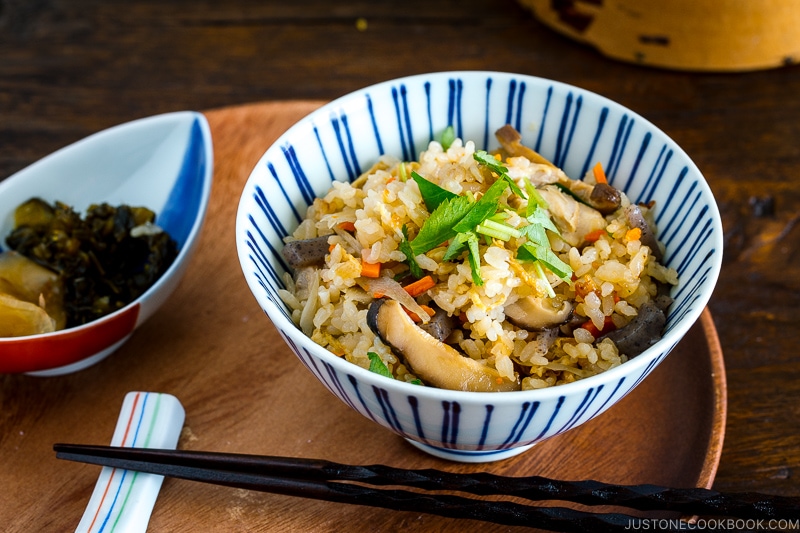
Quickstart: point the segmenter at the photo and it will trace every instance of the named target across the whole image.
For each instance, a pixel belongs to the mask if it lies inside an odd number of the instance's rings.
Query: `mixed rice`
[[[497,132],[502,147],[493,155],[477,150],[473,141],[432,141],[416,162],[404,162],[386,155],[354,183],[334,182],[328,194],[316,200],[286,244],[322,241],[325,247],[315,260],[291,262],[295,275],[285,275],[286,289],[280,293],[296,324],[319,345],[357,365],[410,383],[469,390],[530,390],[572,382],[619,366],[660,337],[661,321],[656,338],[630,343],[621,334],[646,305],[661,312],[668,306],[667,288],[678,283],[677,273],[658,262],[664,252],[653,237],[652,205],[633,205],[624,193],[608,186],[599,165],[580,181],[570,180],[563,172],[514,139]],[[392,346],[367,316],[376,299],[397,299],[420,330],[439,315],[449,324],[442,338],[425,340],[433,347],[448,346],[448,353],[474,360],[473,368],[484,368],[503,389],[474,389],[468,382],[452,385],[418,370],[413,358]],[[553,323],[532,325],[518,316],[521,302],[533,301],[569,312]],[[431,229],[437,222],[458,220],[458,215],[440,213],[458,203],[467,213],[489,193],[498,196],[493,208],[483,219],[474,214],[465,224]],[[616,194],[615,204],[603,214],[584,201],[599,182]],[[414,244],[443,234],[448,239],[425,246]],[[396,288],[420,285],[420,278],[425,281],[419,294]],[[532,236],[545,235],[550,254]]]

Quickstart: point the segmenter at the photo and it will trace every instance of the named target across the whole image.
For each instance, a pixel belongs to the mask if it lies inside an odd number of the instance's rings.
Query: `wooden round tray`
[[[566,479],[593,479],[617,483],[649,483],[685,487],[711,487],[719,461],[725,425],[726,395],[723,358],[709,311],[657,370],[626,398],[600,417],[509,460],[486,464],[455,464],[428,455],[358,414],[330,395],[292,355],[248,291],[239,267],[234,241],[234,220],[241,188],[263,152],[283,131],[322,102],[278,102],[207,111],[215,147],[215,177],[209,211],[198,250],[183,281],[166,305],[119,350],[92,368],[70,375],[48,379],[17,375],[0,376],[0,484],[4,489],[0,522],[11,530],[52,531],[74,530],[92,492],[100,467],[56,460],[51,446],[56,442],[109,444],[124,395],[135,390],[175,394],[186,409],[186,422],[178,448],[258,454],[312,457],[347,463],[381,463],[406,468],[437,468],[457,472],[487,471],[507,475],[541,475]],[[459,532],[477,524],[471,521],[308,500],[169,479],[164,482],[150,522],[150,531],[391,531],[405,529]],[[508,527],[485,525],[483,531],[510,531]]]

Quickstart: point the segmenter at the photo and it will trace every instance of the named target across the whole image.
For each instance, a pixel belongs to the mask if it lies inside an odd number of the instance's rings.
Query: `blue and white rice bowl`
[[[700,315],[709,300],[721,269],[722,231],[719,213],[710,189],[694,163],[668,136],[638,114],[597,94],[562,83],[524,75],[493,72],[444,72],[400,78],[362,89],[327,104],[295,124],[268,149],[253,170],[242,193],[237,216],[236,239],[240,263],[251,291],[292,351],[329,391],[355,410],[435,456],[463,462],[482,462],[512,457],[543,440],[565,432],[603,413],[641,383],[680,341]],[[334,180],[353,181],[385,153],[406,161],[414,160],[450,124],[459,138],[474,141],[477,149],[497,150],[494,131],[508,123],[522,134],[522,142],[542,154],[573,178],[582,178],[597,160],[603,163],[610,184],[624,191],[633,203],[655,200],[658,237],[666,246],[664,265],[678,271],[679,284],[672,289],[664,338],[638,356],[603,373],[563,385],[537,390],[494,393],[444,390],[392,380],[354,365],[317,345],[291,321],[290,312],[278,295],[289,267],[281,256],[284,240],[297,227],[314,198],[326,195]]]

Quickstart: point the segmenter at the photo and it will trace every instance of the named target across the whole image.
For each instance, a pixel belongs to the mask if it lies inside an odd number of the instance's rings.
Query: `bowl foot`
[[[499,450],[480,450],[476,451],[455,449],[433,446],[409,439],[405,439],[411,444],[419,449],[436,457],[457,462],[470,463],[476,463],[491,462],[511,458],[528,450],[534,446],[534,444]]]

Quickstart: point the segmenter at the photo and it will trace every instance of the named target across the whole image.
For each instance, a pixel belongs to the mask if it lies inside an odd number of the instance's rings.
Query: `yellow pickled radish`
[[[7,294],[0,294],[0,337],[15,337],[33,335],[55,331],[56,327],[55,320],[49,316],[45,310],[37,305],[17,299]]]
[[[0,336],[16,336],[43,333],[65,328],[66,314],[63,302],[63,284],[61,278],[54,272],[15,252],[2,252],[0,256],[0,316]]]

